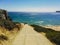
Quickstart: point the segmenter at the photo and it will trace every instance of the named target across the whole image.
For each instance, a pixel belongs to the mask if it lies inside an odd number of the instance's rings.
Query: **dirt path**
[[[35,31],[34,30],[32,27],[26,24],[26,26],[25,24],[23,28],[15,38],[14,43],[13,41],[13,45],[52,45],[52,44],[46,37],[39,33],[38,33]]]

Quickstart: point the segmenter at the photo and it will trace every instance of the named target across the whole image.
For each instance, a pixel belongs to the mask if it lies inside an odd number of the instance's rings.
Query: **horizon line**
[[[58,10],[54,11],[10,11],[6,10],[9,12],[56,12]]]

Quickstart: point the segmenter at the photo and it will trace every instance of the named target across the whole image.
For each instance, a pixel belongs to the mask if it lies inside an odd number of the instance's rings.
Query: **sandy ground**
[[[13,45],[53,45],[46,37],[39,33],[38,33],[35,31],[34,30],[32,27],[26,24],[25,24],[23,28],[22,29],[15,38],[12,44]]]
[[[60,31],[60,26],[45,26],[43,27],[54,29],[56,31]]]

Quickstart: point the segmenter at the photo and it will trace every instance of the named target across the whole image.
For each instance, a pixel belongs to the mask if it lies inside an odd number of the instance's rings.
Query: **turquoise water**
[[[33,12],[8,12],[8,14],[13,21],[15,22],[26,23],[30,24],[43,25],[60,25],[60,13],[50,12],[43,13]]]

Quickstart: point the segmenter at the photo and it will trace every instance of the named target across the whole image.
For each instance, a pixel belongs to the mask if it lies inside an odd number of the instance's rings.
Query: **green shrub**
[[[46,33],[46,36],[49,40],[57,45],[60,45],[60,31],[56,31],[52,29],[43,27],[42,26],[34,25],[30,25],[34,27],[35,31],[40,32],[38,33],[42,32]]]
[[[10,31],[15,28],[19,28],[15,23],[9,20],[0,20],[0,26],[4,27]]]

